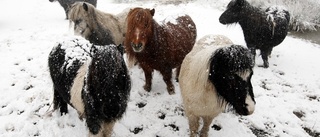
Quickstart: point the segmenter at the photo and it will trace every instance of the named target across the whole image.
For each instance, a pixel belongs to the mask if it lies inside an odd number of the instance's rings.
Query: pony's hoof
[[[169,93],[168,91],[169,95],[174,95],[175,93],[175,91],[169,91]]]
[[[82,122],[86,117],[84,113],[79,113],[78,111],[79,118]]]
[[[100,128],[101,128],[99,124],[97,124],[91,123],[93,124],[88,124],[89,131],[94,135],[98,134],[100,130]]]
[[[263,63],[263,66],[262,64],[258,65],[258,67],[267,68],[269,67],[269,63]]]
[[[151,86],[145,85],[142,87],[148,92],[152,91],[151,90]]]
[[[168,90],[167,88],[169,95],[171,95],[175,94],[174,87],[168,87]]]
[[[179,78],[175,78],[175,81],[178,82],[179,82]]]

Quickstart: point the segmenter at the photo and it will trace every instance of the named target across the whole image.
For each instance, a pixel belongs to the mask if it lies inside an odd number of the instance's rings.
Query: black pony
[[[53,102],[54,104],[54,110],[60,109],[61,114],[68,113],[67,105],[70,105],[77,110],[81,118],[86,118],[86,123],[91,135],[104,136],[111,136],[113,127],[116,121],[122,117],[126,109],[129,97],[129,93],[131,89],[131,83],[127,68],[122,55],[117,46],[113,45],[100,46],[92,45],[83,39],[79,38],[65,41],[56,45],[50,53],[48,61],[50,73],[53,82],[54,96]]]
[[[98,6],[97,5],[97,0],[50,0],[48,1],[53,2],[58,1],[59,3],[64,9],[66,15],[66,19],[70,18],[68,17],[68,13],[72,5],[76,2],[87,2],[95,6],[94,7]]]
[[[287,34],[288,30],[288,26],[290,19],[290,15],[288,11],[283,8],[274,6],[268,8],[264,11],[262,11],[258,8],[252,6],[245,0],[232,0],[228,5],[226,11],[221,15],[219,19],[220,23],[224,24],[239,23],[242,28],[247,46],[251,51],[255,58],[256,49],[260,49],[262,57],[264,64],[262,65],[266,68],[269,67],[268,57],[271,53],[273,48],[281,43],[285,38]]]

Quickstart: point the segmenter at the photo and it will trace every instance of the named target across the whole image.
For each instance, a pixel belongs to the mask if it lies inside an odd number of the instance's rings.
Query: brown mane
[[[172,73],[172,68],[177,68],[177,76],[178,78],[181,63],[185,56],[187,54],[191,51],[196,39],[196,27],[190,16],[186,15],[180,16],[176,19],[176,23],[169,22],[159,25],[153,18],[155,11],[154,9],[135,8],[131,10],[128,14],[127,19],[127,31],[126,35],[125,46],[128,58],[130,64],[138,62],[141,67],[144,71],[146,79],[146,83],[144,87],[146,91],[151,91],[151,84],[152,74],[153,70],[158,70],[163,76],[164,80],[167,85],[167,89],[170,95],[174,93],[174,88],[171,81]]]

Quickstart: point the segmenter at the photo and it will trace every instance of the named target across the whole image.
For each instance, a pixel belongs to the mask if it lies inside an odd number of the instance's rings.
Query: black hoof
[[[88,124],[89,131],[94,135],[98,134],[100,130],[100,128],[101,128],[99,124],[94,123],[92,124]]]
[[[148,92],[152,91],[151,90],[151,86],[147,85],[144,85],[143,88]]]

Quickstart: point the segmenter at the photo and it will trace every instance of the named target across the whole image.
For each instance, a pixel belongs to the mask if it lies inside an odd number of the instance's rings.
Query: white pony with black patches
[[[226,107],[231,106],[234,108],[235,112],[241,115],[248,115],[252,114],[255,108],[255,102],[251,82],[251,78],[253,74],[253,70],[254,62],[250,50],[242,46],[233,44],[227,37],[219,35],[208,35],[197,41],[197,42],[191,52],[185,57],[180,70],[179,83],[185,111],[189,121],[190,137],[194,137],[198,135],[198,132],[200,125],[199,121],[202,117],[203,123],[203,127],[200,131],[200,137],[208,137],[209,126],[215,117],[226,109]]]
[[[76,2],[71,6],[69,13],[70,26],[73,26],[74,33],[83,37],[88,40],[92,43],[96,45],[105,45],[114,44],[118,45],[123,43],[125,37],[126,29],[126,17],[130,9],[125,9],[117,15],[115,15],[103,12],[97,9],[92,5],[88,3],[84,2]]]
[[[59,43],[54,47],[49,55],[48,61],[50,73],[52,79],[54,92],[54,98],[53,100],[54,110],[60,109],[61,115],[68,113],[68,104],[77,110],[80,118],[85,118],[87,126],[89,130],[89,136],[108,137],[112,136],[113,127],[116,121],[122,117],[126,110],[131,87],[131,83],[127,68],[123,58],[122,52],[118,48],[120,47],[113,45],[99,46],[90,44],[88,41],[80,37],[72,38]]]

